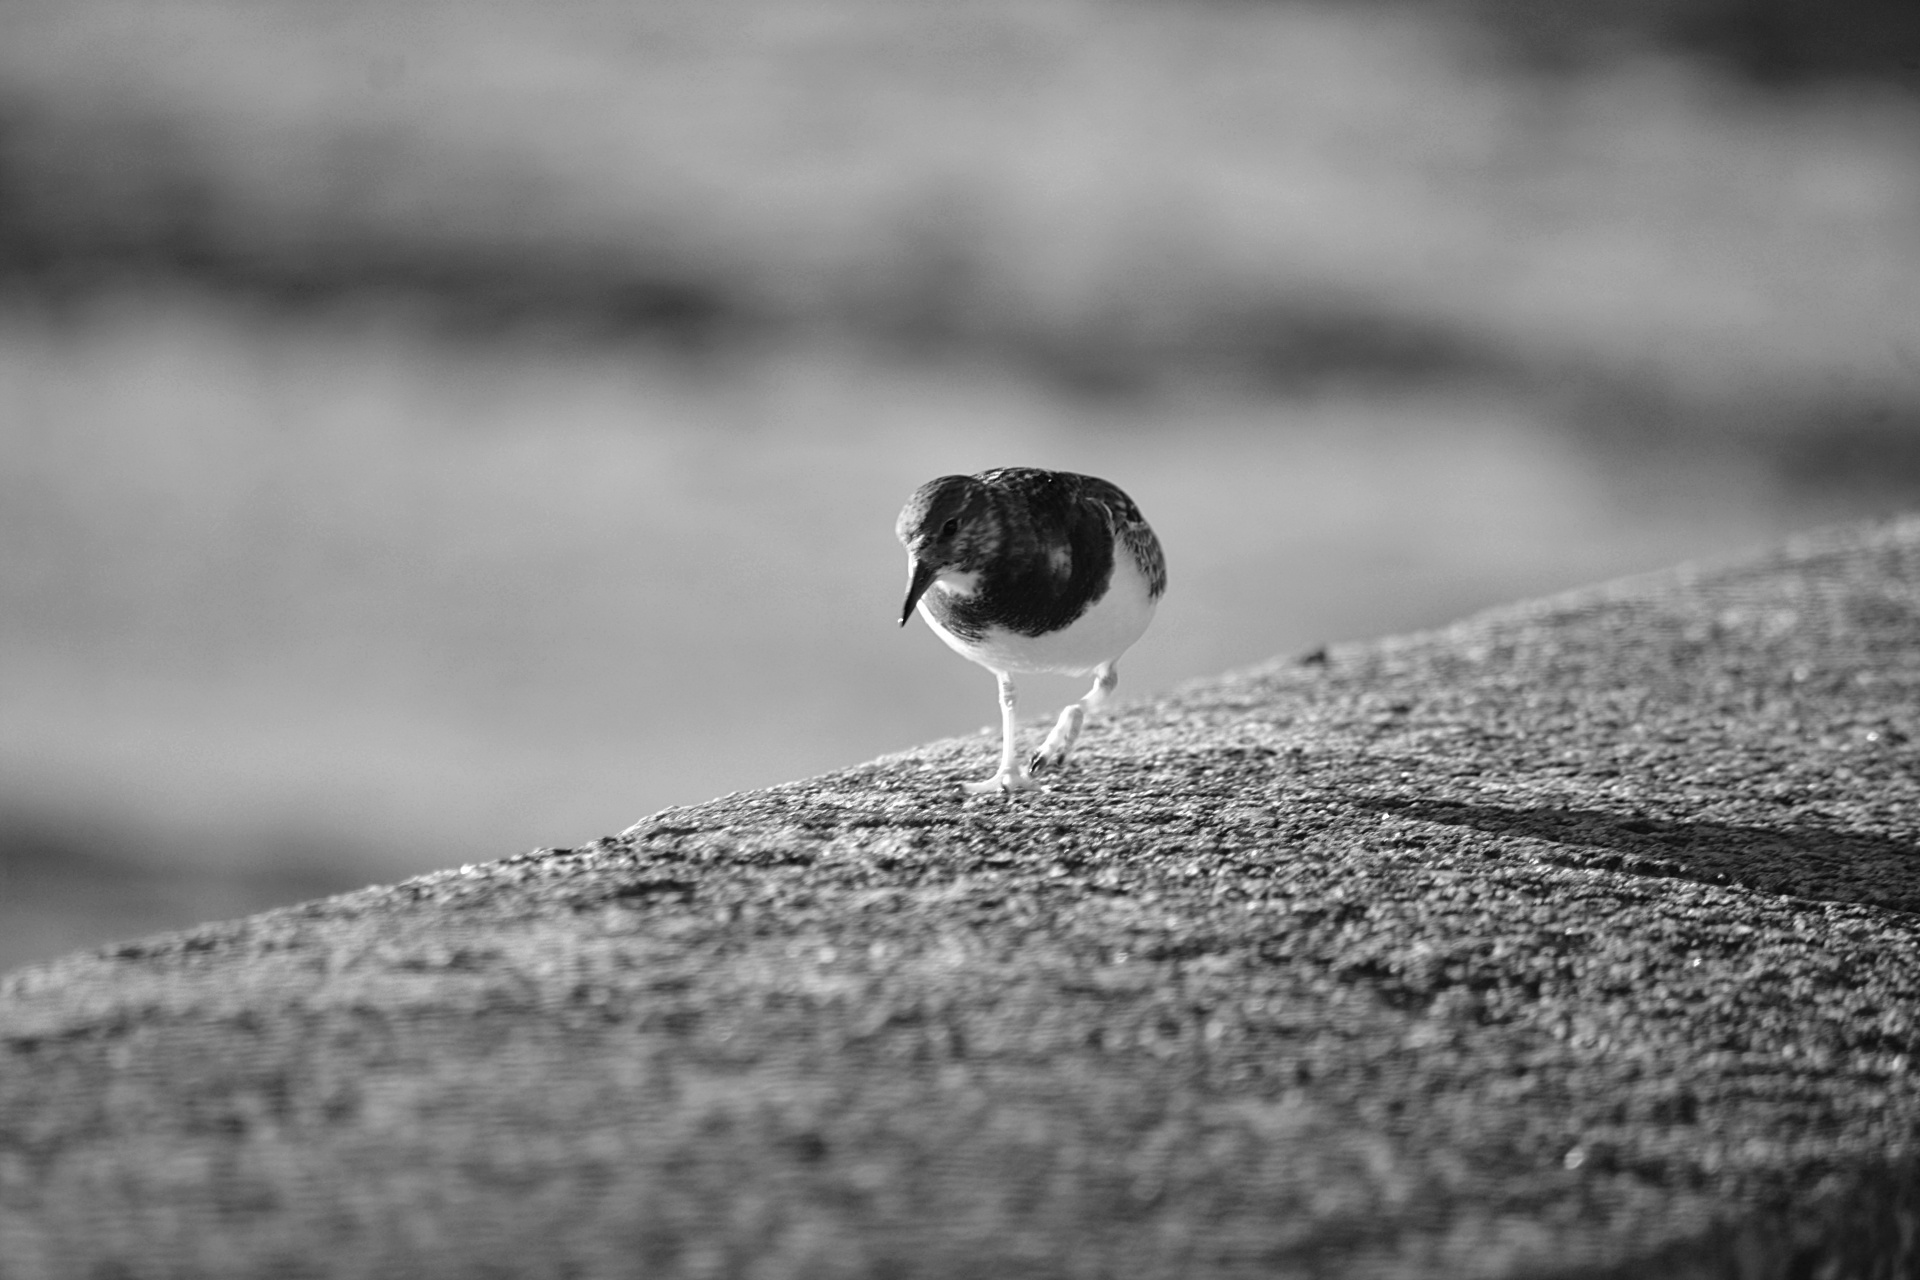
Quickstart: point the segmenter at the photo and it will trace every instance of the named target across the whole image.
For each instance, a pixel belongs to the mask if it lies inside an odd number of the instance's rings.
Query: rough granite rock
[[[1817,536],[1735,567],[1683,570],[1491,613],[1436,633],[1344,647],[1199,683],[1099,722],[1048,794],[964,798],[955,783],[988,764],[985,739],[946,742],[819,778],[658,814],[616,839],[524,855],[23,969],[0,991],[0,1276],[1346,1277],[1913,1275],[1920,1266],[1920,940],[1920,518]]]

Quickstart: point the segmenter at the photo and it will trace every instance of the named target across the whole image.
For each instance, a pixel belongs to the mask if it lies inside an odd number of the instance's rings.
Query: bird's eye
[[[939,536],[943,539],[952,537],[958,531],[959,523],[957,517],[947,519],[941,527]]]

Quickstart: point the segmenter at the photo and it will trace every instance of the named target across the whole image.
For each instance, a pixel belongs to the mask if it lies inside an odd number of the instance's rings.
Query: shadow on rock
[[[1746,826],[1713,822],[1668,821],[1642,815],[1553,807],[1518,808],[1444,801],[1370,797],[1358,801],[1365,808],[1410,819],[1478,830],[1495,836],[1524,838],[1546,843],[1545,860],[1558,865],[1729,885],[1811,899],[1871,905],[1920,913],[1920,846],[1880,836],[1814,825]]]

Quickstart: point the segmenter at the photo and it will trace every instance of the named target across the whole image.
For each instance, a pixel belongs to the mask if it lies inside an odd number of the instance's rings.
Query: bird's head
[[[943,576],[951,581],[977,572],[998,549],[1003,533],[987,487],[972,476],[944,476],[922,485],[910,498],[899,517],[895,530],[909,557],[909,583],[900,621],[903,627],[923,594]]]

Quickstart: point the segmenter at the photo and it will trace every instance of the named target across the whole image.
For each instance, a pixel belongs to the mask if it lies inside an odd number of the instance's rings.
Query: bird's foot
[[[1029,768],[1035,772],[1057,769],[1065,763],[1078,738],[1085,719],[1085,708],[1076,702],[1064,709],[1055,725],[1037,751],[1030,757]]]
[[[989,794],[1036,790],[1040,789],[1040,784],[1028,772],[1003,769],[993,777],[982,781],[964,783],[963,788],[969,794]]]
[[[1033,753],[1029,761],[1029,769],[1031,773],[1039,773],[1057,769],[1066,762],[1068,752],[1064,746],[1058,747],[1049,743]]]

